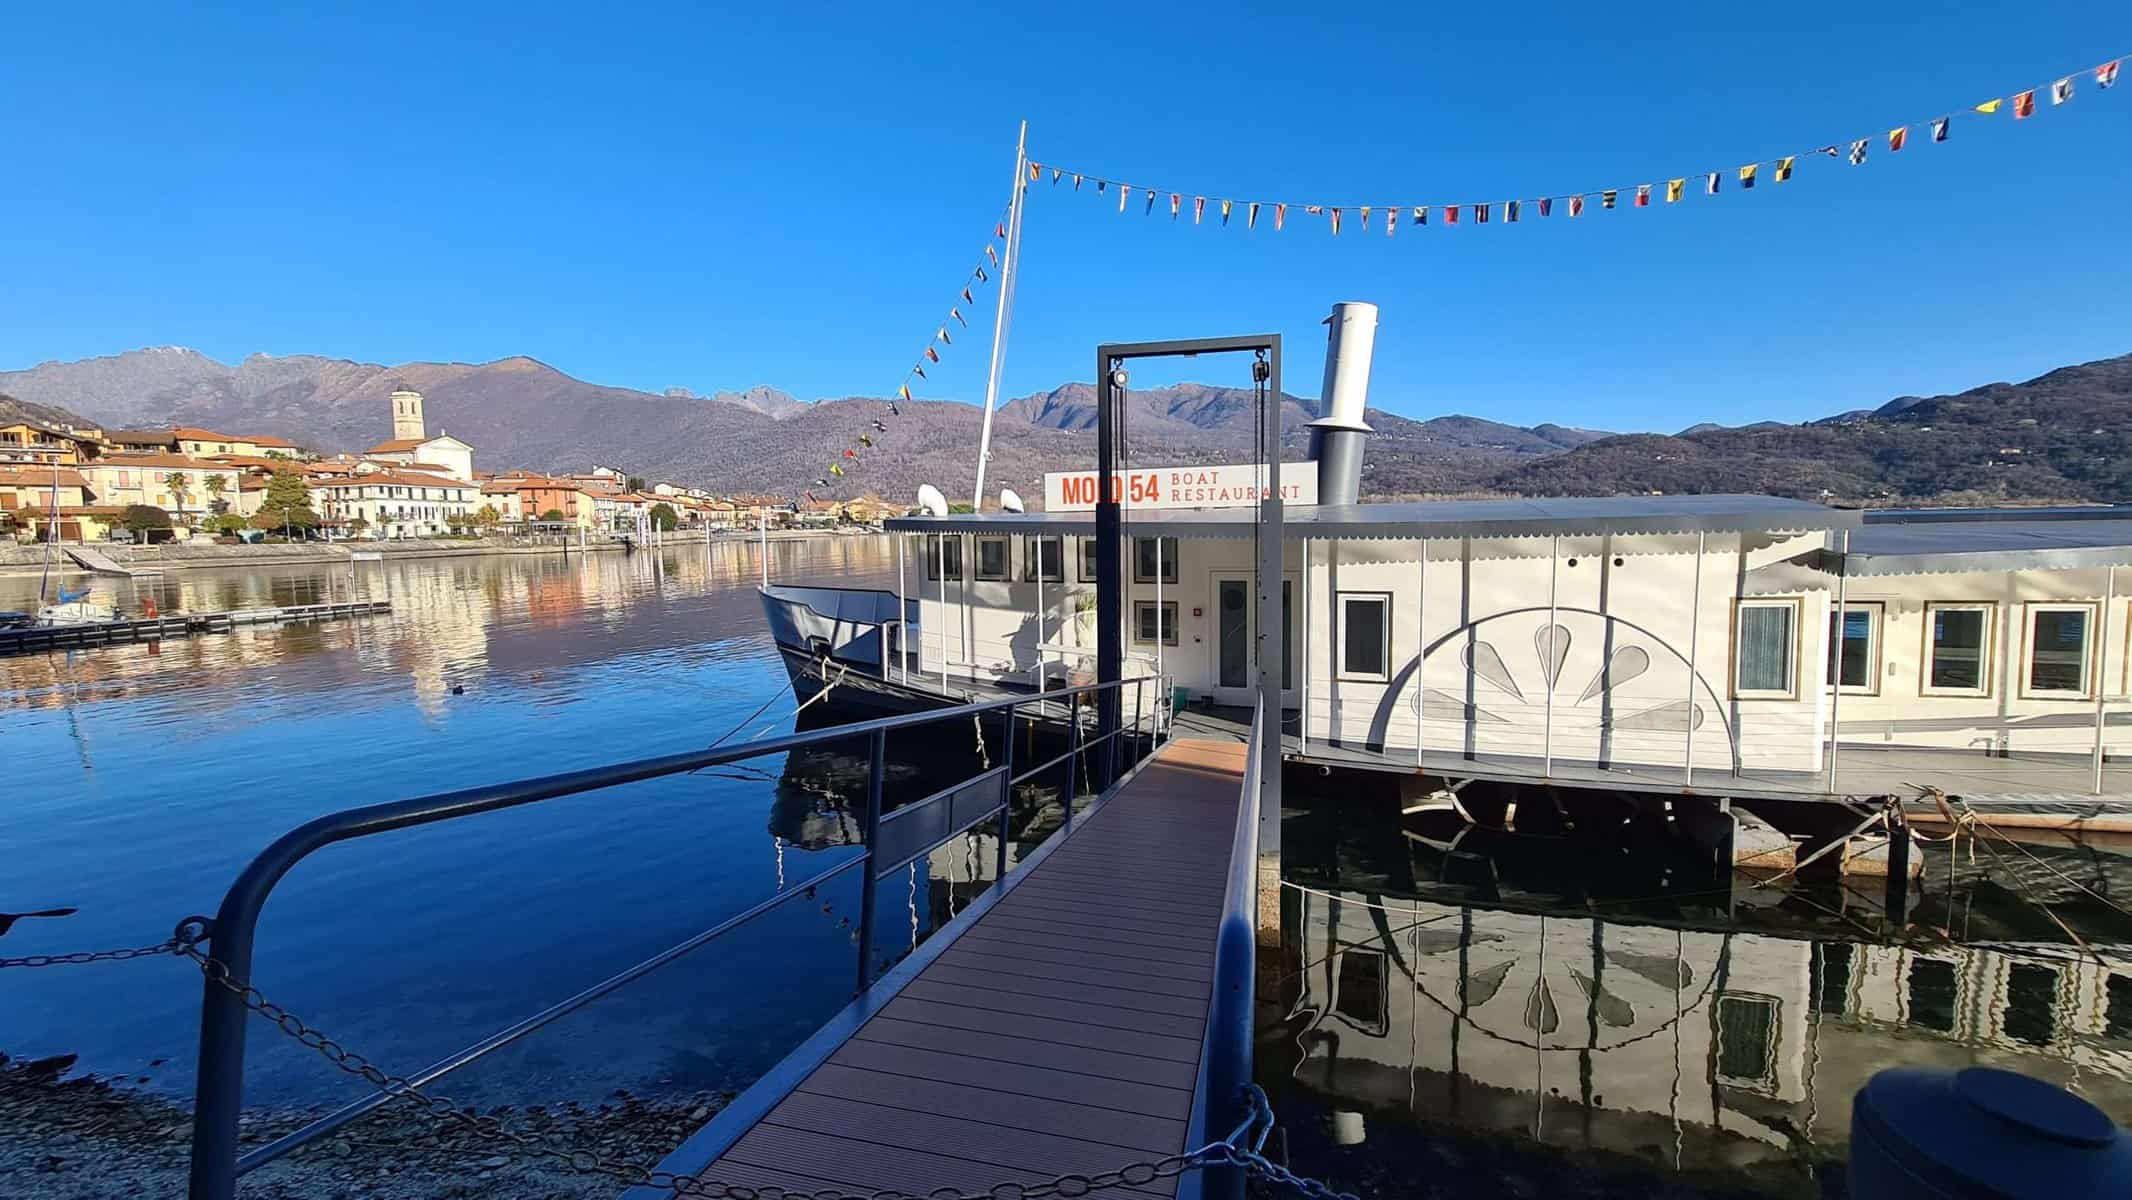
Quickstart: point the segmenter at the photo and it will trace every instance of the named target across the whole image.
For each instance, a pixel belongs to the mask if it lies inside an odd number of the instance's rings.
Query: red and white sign
[[[1254,506],[1262,497],[1263,470],[1251,464],[1193,467],[1136,468],[1115,473],[1112,486],[1118,500],[1129,509],[1216,509]],[[1095,471],[1047,473],[1044,478],[1045,509],[1052,512],[1093,510],[1097,499],[1097,480]],[[1317,463],[1311,462],[1282,463],[1279,476],[1283,503],[1314,505],[1318,502]]]

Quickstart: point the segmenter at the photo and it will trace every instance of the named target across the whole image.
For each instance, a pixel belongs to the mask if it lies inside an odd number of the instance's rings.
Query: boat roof
[[[2018,570],[2061,570],[2132,565],[2132,511],[2100,507],[2087,510],[2052,510],[2038,514],[2024,514],[2024,510],[1971,510],[1963,517],[1925,514],[1872,518],[1850,535],[1848,558],[1842,559],[1844,572],[1850,577]]]
[[[1288,505],[1283,514],[1285,537],[1298,540],[1567,536],[1618,533],[1771,532],[1793,533],[1860,528],[1861,513],[1804,501],[1757,495],[1660,495],[1656,496],[1530,498],[1332,505]],[[936,533],[1093,534],[1096,514],[1087,510],[1066,512],[957,514],[890,518],[885,525],[890,531]],[[1255,506],[1218,509],[1135,509],[1128,505],[1123,516],[1132,530],[1181,537],[1250,538],[1258,517]]]

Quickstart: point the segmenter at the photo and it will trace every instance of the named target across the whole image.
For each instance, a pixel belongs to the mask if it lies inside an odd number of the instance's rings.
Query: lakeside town
[[[637,537],[670,532],[866,526],[905,511],[872,495],[844,500],[803,500],[759,494],[719,494],[701,487],[649,480],[616,466],[594,464],[579,472],[483,471],[475,467],[475,447],[441,429],[428,433],[421,393],[402,386],[391,394],[391,437],[359,453],[317,454],[278,436],[187,427],[135,430],[15,421],[0,424],[0,538],[26,543],[245,542],[266,538],[395,541],[466,537],[508,532]]]

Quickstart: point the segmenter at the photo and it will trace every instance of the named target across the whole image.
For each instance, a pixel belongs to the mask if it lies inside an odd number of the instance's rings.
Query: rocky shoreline
[[[192,1126],[187,1106],[95,1076],[71,1076],[72,1057],[13,1062],[0,1055],[0,1197],[46,1200],[94,1200],[118,1196],[178,1196],[184,1193]],[[623,1186],[607,1175],[573,1171],[402,1104],[388,1106],[246,1177],[243,1194],[258,1200],[427,1200],[505,1194],[520,1200],[610,1200]],[[514,1131],[540,1136],[612,1161],[652,1164],[723,1108],[729,1093],[705,1092],[647,1099],[617,1091],[607,1102],[496,1107],[486,1111]],[[330,1110],[325,1106],[247,1112],[242,1121],[246,1146],[265,1144]]]

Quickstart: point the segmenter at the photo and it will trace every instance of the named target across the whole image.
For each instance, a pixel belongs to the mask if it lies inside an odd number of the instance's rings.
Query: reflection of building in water
[[[497,596],[483,586],[486,580],[510,589],[519,577],[469,557],[445,564],[426,562],[290,568],[263,571],[203,570],[93,583],[93,594],[127,614],[144,612],[151,603],[163,614],[190,613],[388,598],[394,605],[390,617],[300,624],[248,626],[224,633],[60,654],[0,657],[0,688],[14,705],[45,707],[108,697],[137,684],[157,692],[229,692],[235,682],[275,681],[298,690],[341,686],[367,673],[406,673],[423,714],[433,717],[452,684],[476,678],[485,668],[489,627],[495,617]],[[297,660],[305,663],[304,673],[284,670]]]
[[[439,719],[451,686],[481,672],[486,665],[492,608],[483,595],[481,582],[494,573],[482,571],[478,560],[461,560],[446,568],[424,564],[391,564],[366,583],[372,590],[389,592],[396,616],[404,611],[420,624],[421,636],[394,639],[384,651],[390,669],[405,670],[413,683],[415,703],[426,720]]]
[[[1797,1159],[1841,1158],[1848,1135],[1850,1097],[1875,1070],[1894,1065],[1999,1065],[2075,1088],[2121,1120],[2132,1117],[2132,959],[2105,965],[2048,950],[2031,957],[1972,947],[1911,949],[1621,924],[1585,917],[1536,915],[1298,891],[1290,895],[1291,961],[1303,964],[1290,985],[1289,1034],[1300,1051],[1293,1078],[1335,1108],[1521,1135],[1556,1147],[1640,1156],[1689,1172],[1762,1167],[1751,1176],[1765,1188],[1805,1186]]]
[[[493,676],[509,680],[530,704],[568,704],[576,695],[556,682],[588,665],[681,647],[713,647],[762,636],[753,585],[760,567],[758,544],[737,538],[711,544],[679,542],[655,553],[479,555],[356,563],[194,569],[130,578],[69,575],[65,581],[129,616],[144,612],[150,600],[161,613],[204,612],[366,599],[390,599],[395,607],[390,617],[301,625],[248,627],[225,635],[106,647],[80,653],[0,657],[0,706],[51,709],[126,694],[193,695],[203,711],[256,705],[260,689],[294,694],[328,690],[399,674],[410,678],[423,712],[434,719],[454,685]],[[895,569],[888,542],[880,537],[821,538],[772,543],[772,552],[787,577],[839,577],[873,583]],[[33,574],[0,577],[0,610],[36,607],[40,579]]]

